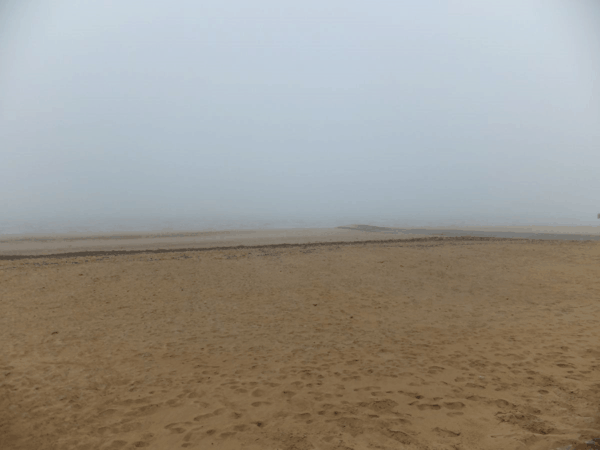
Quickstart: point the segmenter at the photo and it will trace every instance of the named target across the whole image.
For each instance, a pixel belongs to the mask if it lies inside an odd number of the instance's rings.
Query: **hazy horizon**
[[[0,14],[0,234],[254,228],[326,227],[362,223],[382,226],[517,225],[600,225],[600,28],[600,3],[593,1],[464,2],[436,3],[436,8],[413,2],[306,2],[292,4],[260,0],[251,4],[239,1],[161,3],[156,1],[106,2],[4,2]]]

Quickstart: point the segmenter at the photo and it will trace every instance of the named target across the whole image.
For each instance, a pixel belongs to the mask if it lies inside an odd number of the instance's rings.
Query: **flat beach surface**
[[[397,229],[369,230],[353,226],[341,229],[217,232],[202,235],[0,238],[0,449],[169,449],[182,448],[310,450],[415,449],[554,449],[600,437],[600,244],[591,231],[587,240],[427,236]],[[587,235],[569,230],[562,235]],[[131,253],[110,254],[111,248]]]
[[[12,255],[31,256],[91,252],[122,251],[139,252],[151,250],[214,248],[287,244],[296,244],[336,242],[378,241],[394,239],[412,239],[435,235],[448,237],[467,236],[564,240],[600,240],[600,227],[464,227],[458,230],[453,227],[439,228],[397,228],[362,225],[349,225],[332,228],[241,230],[211,231],[196,232],[190,231],[143,233],[68,234],[40,235],[0,235],[0,258]]]

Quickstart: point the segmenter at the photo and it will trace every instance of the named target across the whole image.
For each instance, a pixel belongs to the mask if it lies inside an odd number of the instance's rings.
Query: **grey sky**
[[[304,218],[310,227],[324,219],[365,221],[370,217],[388,217],[395,223],[409,220],[417,224],[466,218],[468,222],[552,221],[566,218],[596,224],[600,205],[600,11],[597,1],[329,1],[149,1],[63,1],[6,2],[0,9],[0,221],[63,219],[76,223],[86,218],[117,220],[121,217],[222,217],[247,213],[270,220]]]

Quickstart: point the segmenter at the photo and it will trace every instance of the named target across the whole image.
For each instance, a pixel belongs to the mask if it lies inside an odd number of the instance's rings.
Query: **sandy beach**
[[[485,233],[525,233],[522,239],[481,236],[449,236],[435,230],[427,235],[392,228],[370,229],[352,224],[344,228],[89,236],[25,236],[0,239],[0,450],[182,448],[311,450],[424,449],[585,449],[585,442],[600,437],[600,306],[600,233],[595,229],[464,230]],[[530,238],[534,233],[589,236],[583,240]]]

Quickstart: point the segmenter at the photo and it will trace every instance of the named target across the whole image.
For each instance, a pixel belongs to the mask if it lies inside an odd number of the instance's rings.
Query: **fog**
[[[304,227],[336,226],[357,223],[394,226],[475,225],[599,225],[600,205],[600,4],[596,1],[379,1],[178,1],[34,1],[5,1],[0,8],[0,233],[169,229]]]

